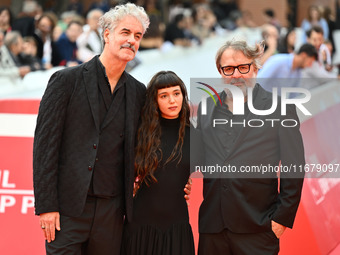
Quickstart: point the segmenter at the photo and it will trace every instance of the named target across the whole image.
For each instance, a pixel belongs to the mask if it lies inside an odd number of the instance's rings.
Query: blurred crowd
[[[122,1],[93,1],[86,11],[80,0],[70,0],[66,10],[60,13],[54,10],[53,5],[43,8],[34,0],[25,0],[21,11],[15,18],[8,6],[0,6],[0,76],[6,76],[14,78],[23,77],[30,72],[38,70],[46,70],[56,66],[73,66],[87,61],[102,51],[101,32],[98,23],[99,17],[116,4],[122,3]],[[186,0],[182,1],[176,0],[165,1],[167,5],[161,0],[137,0],[131,1],[145,8],[150,17],[151,24],[140,45],[140,51],[152,49],[165,50],[175,46],[188,47],[200,45],[208,38],[243,27],[252,28],[261,28],[265,52],[261,64],[265,65],[268,59],[277,54],[291,54],[297,51],[295,47],[297,39],[296,28],[292,26],[282,27],[273,10],[268,8],[263,10],[264,24],[256,24],[250,12],[239,8],[237,0],[205,0],[195,3]],[[315,63],[312,71],[304,72],[306,76],[318,74],[332,78],[339,68],[334,66],[332,60],[335,49],[333,31],[339,29],[336,18],[330,7],[312,6],[308,9],[300,27],[303,32],[299,41],[311,43],[318,50],[318,59]],[[340,9],[336,5],[336,10]]]

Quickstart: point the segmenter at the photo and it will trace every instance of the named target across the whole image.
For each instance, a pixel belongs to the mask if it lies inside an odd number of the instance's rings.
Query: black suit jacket
[[[113,114],[106,118],[100,132],[98,113],[99,109],[96,61],[95,57],[90,61],[73,68],[69,68],[56,72],[51,78],[40,104],[39,113],[35,132],[33,154],[33,171],[35,203],[36,214],[55,211],[59,211],[63,215],[75,217],[80,215],[84,207],[96,158],[96,151],[94,144],[98,145],[99,138],[103,132],[112,133],[116,130],[110,130],[108,123],[114,119]],[[131,217],[132,209],[134,170],[134,152],[135,136],[138,125],[141,110],[145,101],[145,86],[127,73],[126,90],[126,107],[124,153],[125,191],[125,206],[127,217]]]
[[[271,219],[287,227],[292,227],[300,199],[304,173],[292,172],[281,173],[280,184],[280,190],[278,194],[278,179],[274,173],[250,175],[231,173],[220,174],[217,178],[210,178],[208,173],[204,179],[203,195],[204,199],[200,208],[199,217],[199,233],[217,233],[226,228],[237,233],[253,233],[271,230]],[[251,119],[262,119],[266,124],[262,127],[250,127],[246,124],[235,139],[231,151],[226,157],[223,149],[220,138],[212,126],[213,112],[216,107],[211,97],[207,101],[207,115],[201,115],[200,106],[198,112],[198,126],[201,130],[207,166],[226,165],[234,166],[237,171],[243,166],[258,166],[265,165],[278,166],[281,161],[282,166],[301,166],[305,164],[303,143],[299,129],[299,122],[294,105],[288,105],[286,117],[281,115],[281,105],[279,100],[277,110],[269,116],[259,116],[249,113],[246,118],[246,123]],[[272,105],[272,94],[257,85],[259,89],[253,102],[255,109],[262,110],[269,109]],[[297,127],[283,127],[280,122],[284,119],[294,119],[298,123]],[[276,119],[274,126],[264,119]],[[292,122],[286,122],[285,125],[292,125]],[[254,122],[250,125],[260,125]]]

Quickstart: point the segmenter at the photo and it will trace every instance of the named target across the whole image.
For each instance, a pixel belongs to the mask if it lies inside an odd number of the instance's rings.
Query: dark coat
[[[289,173],[281,173],[280,186],[280,193],[278,193],[278,179],[274,173],[240,175],[236,173],[224,173],[214,178],[209,178],[209,173],[204,180],[203,195],[204,199],[200,208],[199,217],[199,233],[219,233],[225,228],[236,233],[252,233],[263,232],[271,230],[271,220],[291,228],[293,224],[300,199],[304,173],[294,173],[292,169]],[[262,166],[266,165],[276,166],[280,164],[284,166],[301,166],[305,165],[303,143],[299,129],[299,122],[295,107],[288,105],[286,116],[281,115],[281,106],[279,101],[276,111],[269,116],[258,116],[250,112],[245,120],[256,119],[277,119],[273,128],[271,122],[267,122],[263,127],[251,127],[246,124],[235,139],[230,152],[221,163],[216,161],[224,156],[216,157],[216,154],[223,152],[223,147],[220,138],[212,126],[212,118],[215,105],[210,97],[207,101],[207,115],[200,115],[200,108],[198,112],[198,127],[201,131],[206,157],[205,156],[207,166],[218,165],[235,166],[238,172],[242,166]],[[258,110],[269,109],[272,105],[272,95],[259,86],[257,94],[254,100],[254,108]],[[297,127],[283,127],[280,122],[284,119],[294,119],[298,123]],[[259,125],[253,121],[253,125]]]
[[[92,175],[92,169],[95,163],[97,150],[94,149],[94,144],[98,145],[99,139],[103,132],[112,133],[116,130],[110,130],[110,125],[105,125],[100,132],[98,91],[96,61],[95,57],[90,61],[73,68],[67,68],[54,74],[51,78],[40,104],[39,113],[35,133],[33,153],[33,169],[35,202],[36,214],[57,211],[66,216],[78,217],[82,212],[86,199]],[[140,117],[140,113],[145,101],[145,86],[130,75],[126,73],[126,107],[124,153],[125,193],[125,206],[127,218],[131,218],[132,208],[134,172],[134,148],[136,131]],[[105,120],[106,124],[113,120],[114,116],[110,116]]]

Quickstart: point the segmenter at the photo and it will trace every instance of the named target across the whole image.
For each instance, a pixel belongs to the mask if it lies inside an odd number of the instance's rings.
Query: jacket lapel
[[[213,114],[216,106],[215,105],[213,100],[210,99],[212,98],[208,98],[207,103],[207,111],[206,115],[202,115],[201,113],[202,112],[197,112],[197,115],[200,115],[200,124],[202,129],[204,129],[208,128],[212,125],[213,121]],[[217,99],[216,96],[215,97],[214,95],[215,99]],[[201,111],[202,111],[201,107],[200,106]]]
[[[133,127],[137,126],[132,122],[136,121],[134,117],[136,113],[135,114],[136,89],[133,83],[129,82],[129,78],[128,77],[125,86],[126,91],[125,92],[126,103],[125,126],[126,133],[125,138],[129,145],[133,139],[134,134],[134,130]]]
[[[97,75],[97,73],[96,62],[97,58],[93,58],[93,59],[86,63],[85,62],[84,68],[83,77],[89,103],[96,128],[99,133],[100,129],[99,110],[98,92]]]

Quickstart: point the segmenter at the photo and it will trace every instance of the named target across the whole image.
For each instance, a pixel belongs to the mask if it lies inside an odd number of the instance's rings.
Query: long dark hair
[[[164,164],[176,159],[180,162],[182,155],[182,149],[185,132],[185,127],[189,125],[189,114],[190,112],[186,88],[182,80],[172,71],[161,71],[153,76],[147,87],[146,98],[146,102],[142,111],[141,124],[138,131],[138,136],[136,150],[135,167],[136,185],[136,189],[138,189],[144,181],[148,186],[154,182],[158,182],[153,174],[162,158],[162,152],[160,147],[161,143],[161,133],[160,118],[161,114],[157,103],[158,91],[160,89],[176,86],[180,86],[183,97],[182,108],[179,114],[180,125],[178,139],[174,148],[171,154]]]
[[[0,9],[0,13],[1,15],[3,11],[7,10],[9,14],[9,26],[11,27],[13,22],[14,16],[13,18],[13,14],[10,8],[6,6],[1,6]]]

